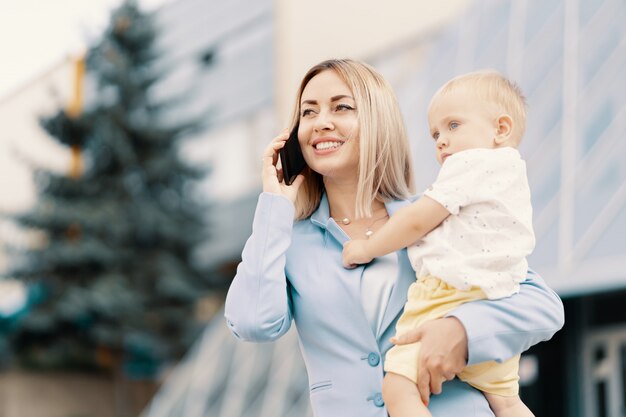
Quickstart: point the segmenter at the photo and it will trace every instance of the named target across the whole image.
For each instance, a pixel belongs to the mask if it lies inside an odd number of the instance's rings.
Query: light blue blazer
[[[238,269],[227,296],[225,310],[226,323],[235,336],[245,341],[266,342],[276,340],[287,332],[293,320],[297,326],[302,353],[308,373],[312,409],[316,417],[387,417],[381,394],[384,354],[391,346],[388,340],[394,333],[395,324],[403,308],[408,287],[416,279],[405,250],[397,252],[399,273],[378,334],[373,334],[361,304],[360,285],[363,267],[349,270],[342,267],[342,246],[349,238],[329,216],[328,202],[324,196],[317,210],[309,219],[293,222],[294,207],[286,197],[263,192],[259,198],[254,218],[252,235],[246,243]],[[472,302],[458,308],[451,313],[463,323],[468,334],[469,364],[492,360],[508,359],[540,341],[547,340],[564,324],[563,306],[558,296],[534,272],[530,272],[519,293],[505,300]],[[457,379],[444,383],[443,394],[431,397],[429,408],[434,416],[493,416],[483,395]],[[385,204],[390,215],[411,201],[397,201]]]

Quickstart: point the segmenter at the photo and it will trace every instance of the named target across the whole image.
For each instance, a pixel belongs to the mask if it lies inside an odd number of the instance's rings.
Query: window
[[[626,326],[614,328],[595,330],[586,339],[583,353],[586,379],[584,389],[585,415],[591,417],[623,417],[626,410]]]

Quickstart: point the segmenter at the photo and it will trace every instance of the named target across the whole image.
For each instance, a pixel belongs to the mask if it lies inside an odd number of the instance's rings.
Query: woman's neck
[[[336,219],[339,218],[348,218],[354,221],[356,209],[357,182],[348,182],[342,183],[334,181],[325,181],[324,184],[329,206],[330,216]],[[382,208],[384,208],[384,203],[376,199],[372,204],[371,208],[373,213]]]

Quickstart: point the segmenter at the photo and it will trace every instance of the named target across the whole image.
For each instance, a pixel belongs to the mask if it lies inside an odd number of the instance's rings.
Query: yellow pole
[[[83,85],[85,70],[85,57],[83,53],[80,57],[75,60],[74,66],[73,93],[67,109],[67,113],[70,118],[75,118],[79,116],[82,109],[83,99]],[[72,157],[71,162],[69,175],[73,178],[78,178],[82,173],[83,169],[81,155],[81,151],[78,145],[72,145],[71,150]]]
[[[74,66],[73,93],[69,105],[67,109],[67,114],[72,118],[78,117],[82,109],[83,83],[84,76],[85,72],[85,58],[83,54],[79,58],[75,59]]]

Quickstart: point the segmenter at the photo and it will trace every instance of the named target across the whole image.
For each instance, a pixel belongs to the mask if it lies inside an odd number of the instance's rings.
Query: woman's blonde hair
[[[375,70],[367,64],[347,59],[332,59],[320,63],[311,68],[302,79],[298,92],[292,120],[292,127],[298,122],[301,114],[301,96],[309,81],[321,72],[329,70],[333,71],[346,83],[354,98],[357,109],[357,119],[359,126],[359,162],[356,201],[356,218],[372,216],[371,204],[377,199],[382,201],[407,198],[414,193],[414,184],[410,148],[400,108],[395,95],[387,81]],[[303,219],[308,217],[318,208],[324,189],[322,176],[307,167],[304,182],[299,190],[295,203],[296,219]]]
[[[442,86],[434,95],[429,106],[429,111],[435,101],[440,97],[459,88],[467,88],[479,100],[493,105],[498,113],[503,111],[509,115],[513,121],[513,140],[518,145],[525,131],[526,123],[526,100],[519,86],[515,83],[511,81],[495,70],[487,69],[468,73],[455,77]]]

